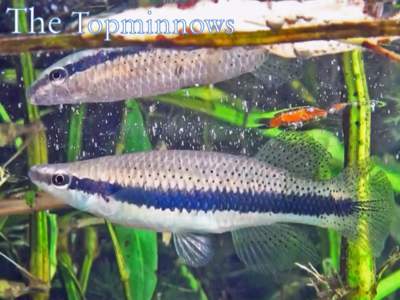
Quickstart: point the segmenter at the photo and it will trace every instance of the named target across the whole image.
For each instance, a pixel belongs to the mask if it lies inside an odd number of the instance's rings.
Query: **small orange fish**
[[[292,109],[279,113],[273,118],[269,122],[269,127],[272,128],[284,127],[293,126],[300,124],[317,120],[317,119],[326,118],[328,112],[325,110],[320,108],[309,106],[297,108]]]
[[[316,107],[310,106],[297,107],[292,109],[289,109],[279,113],[269,120],[269,128],[274,128],[294,126],[301,126],[307,123],[318,120],[326,118],[330,114],[335,114],[340,112],[350,104],[348,103],[334,103],[328,110]]]

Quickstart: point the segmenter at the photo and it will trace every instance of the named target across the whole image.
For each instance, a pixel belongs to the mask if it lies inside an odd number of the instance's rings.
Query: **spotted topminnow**
[[[264,265],[259,260],[268,260],[269,268],[273,267],[276,254],[288,251],[296,253],[297,258],[313,251],[314,247],[304,235],[294,233],[292,227],[283,223],[298,223],[336,229],[350,239],[357,237],[358,231],[357,223],[359,218],[364,218],[369,226],[370,238],[376,251],[380,251],[387,232],[393,194],[386,186],[387,178],[379,172],[370,173],[367,178],[371,182],[370,201],[358,201],[355,197],[355,185],[358,180],[354,173],[346,171],[343,175],[331,180],[319,181],[305,177],[302,170],[320,165],[306,160],[308,148],[296,155],[294,151],[282,151],[281,146],[289,144],[287,140],[282,143],[269,143],[262,150],[256,158],[213,152],[174,150],[154,151],[105,157],[77,162],[36,166],[31,168],[29,176],[36,185],[76,208],[124,225],[173,232],[177,253],[190,265],[202,265],[211,258],[211,239],[204,234],[232,232],[235,249],[242,260],[251,266]],[[295,166],[292,173],[280,167],[284,162]],[[251,248],[259,246],[267,252],[261,256]],[[281,153],[271,152],[281,148]]]
[[[28,91],[28,97],[32,103],[40,105],[70,104],[84,102],[107,102],[123,100],[129,98],[148,97],[166,93],[190,86],[211,84],[227,80],[238,76],[242,74],[252,72],[260,78],[275,85],[292,78],[295,69],[293,65],[284,67],[279,58],[268,56],[266,50],[261,47],[211,48],[181,48],[177,49],[165,48],[153,48],[136,46],[127,48],[87,50],[72,54],[62,59],[44,71]]]

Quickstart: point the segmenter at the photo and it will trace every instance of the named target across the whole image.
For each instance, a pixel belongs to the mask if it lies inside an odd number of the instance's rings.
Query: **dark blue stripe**
[[[145,46],[139,46],[128,47],[124,48],[112,49],[114,50],[107,49],[103,49],[97,52],[96,54],[84,57],[73,63],[65,65],[64,67],[67,71],[69,76],[70,76],[77,72],[81,72],[86,70],[95,65],[98,65],[106,62],[107,61],[112,61],[119,57],[139,53],[145,51],[149,51],[149,47]]]
[[[354,213],[357,209],[356,203],[349,199],[337,201],[325,197],[314,195],[301,196],[297,195],[288,195],[265,192],[255,194],[247,193],[236,193],[224,191],[213,192],[209,191],[201,191],[195,190],[191,191],[171,190],[167,192],[159,190],[145,190],[141,188],[129,187],[124,187],[117,184],[112,184],[105,182],[98,182],[88,179],[80,179],[73,177],[69,188],[73,190],[80,190],[90,194],[97,194],[103,197],[107,200],[110,196],[119,201],[126,202],[140,206],[153,207],[162,210],[169,209],[187,210],[189,212],[193,210],[206,212],[213,211],[222,211],[231,210],[243,213],[254,212],[266,213],[270,212],[275,213],[290,213],[298,215],[318,216],[327,215],[346,216]]]
[[[77,72],[81,72],[86,70],[95,65],[98,65],[106,62],[107,61],[112,61],[118,58],[118,57],[136,54],[138,53],[151,51],[154,48],[144,45],[140,45],[134,46],[129,47],[112,49],[113,50],[107,49],[103,49],[94,55],[84,57],[77,61],[73,63],[69,64],[63,67],[67,70],[69,76]],[[184,47],[179,49],[182,51],[189,51],[199,49],[195,47]]]

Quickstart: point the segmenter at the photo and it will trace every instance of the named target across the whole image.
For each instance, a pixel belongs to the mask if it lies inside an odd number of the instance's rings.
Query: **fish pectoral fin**
[[[305,233],[301,230],[290,225],[284,224],[273,224],[273,225],[253,227],[241,229],[232,232],[233,245],[237,255],[244,264],[250,269],[262,273],[273,274],[293,268],[295,262],[301,263],[305,263],[309,262],[314,263],[318,262],[319,258],[314,246]]]
[[[186,264],[193,267],[198,267],[206,265],[212,258],[214,254],[214,244],[212,239],[210,236],[192,233],[174,233],[173,237],[175,248],[178,255],[184,262]]]

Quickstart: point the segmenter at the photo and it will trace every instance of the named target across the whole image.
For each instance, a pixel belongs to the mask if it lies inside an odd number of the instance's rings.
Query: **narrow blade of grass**
[[[70,122],[68,134],[68,138],[67,159],[69,161],[73,161],[78,159],[81,152],[82,145],[83,123],[84,118],[86,113],[86,107],[85,103],[80,105],[72,108],[71,111]]]
[[[55,214],[49,213],[48,215],[49,227],[49,250],[50,272],[50,281],[54,276],[55,275],[57,268],[57,248],[58,234],[58,230],[57,215]]]

